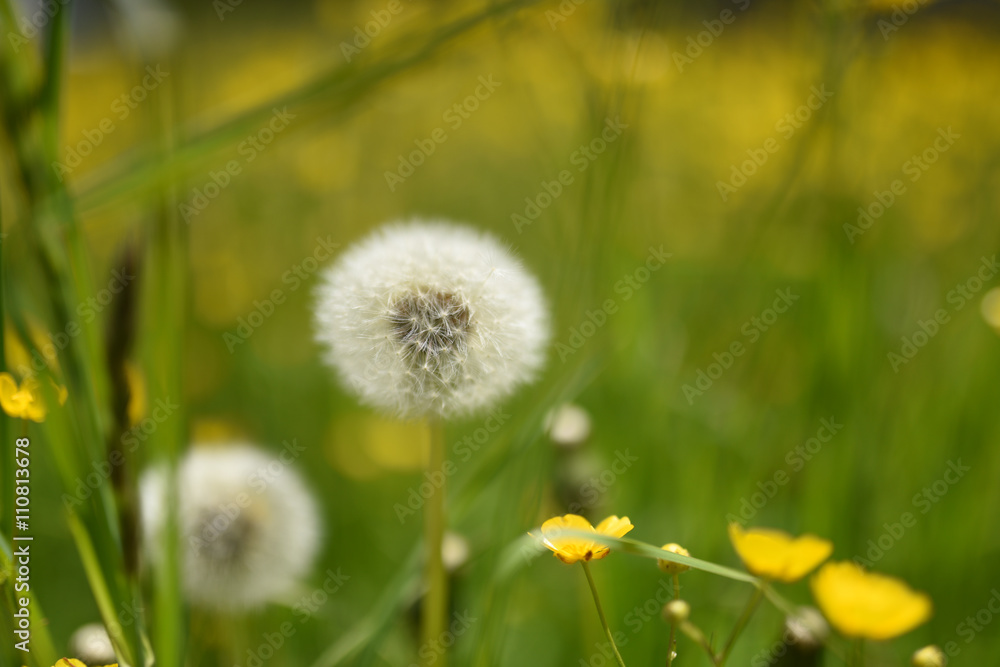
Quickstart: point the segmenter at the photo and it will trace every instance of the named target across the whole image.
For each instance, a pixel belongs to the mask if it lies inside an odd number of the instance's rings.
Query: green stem
[[[848,663],[849,667],[863,667],[864,663],[864,653],[863,640],[859,638],[853,641],[850,650]]]
[[[590,571],[587,561],[580,561],[582,565],[588,581],[594,600],[600,621],[616,658],[617,662],[620,667],[625,667],[624,662],[619,652],[610,629],[607,622],[600,602],[598,592]]]
[[[428,422],[430,441],[430,453],[427,470],[433,475],[441,475],[442,484],[427,500],[424,512],[424,542],[426,555],[425,574],[427,590],[423,599],[422,614],[422,647],[440,646],[440,639],[446,624],[448,594],[447,581],[442,559],[442,545],[446,523],[445,510],[445,490],[443,469],[445,465],[445,443],[443,423],[439,418],[430,418]],[[430,655],[424,664],[446,667],[447,653],[443,648],[440,653],[425,651]]]
[[[736,641],[748,623],[758,606],[764,595],[764,583],[757,587],[744,610],[733,629],[733,630],[716,662],[719,667],[723,667]]]
[[[703,632],[699,628],[689,621],[683,621],[681,624],[681,631],[685,634],[694,642],[704,649],[713,665],[718,664],[718,659],[711,645],[705,637]]]
[[[667,667],[671,667],[676,651],[676,623],[671,620],[668,646]],[[675,573],[673,576],[673,599],[675,600],[679,599],[680,588],[679,581],[679,575]]]

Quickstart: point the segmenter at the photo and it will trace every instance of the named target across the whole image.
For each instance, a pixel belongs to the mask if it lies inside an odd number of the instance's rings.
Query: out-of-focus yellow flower
[[[788,583],[799,580],[828,558],[832,552],[833,544],[827,540],[808,534],[795,538],[785,532],[773,529],[759,528],[744,530],[737,522],[729,525],[729,535],[734,548],[750,572],[763,578],[782,581]]]
[[[128,419],[131,425],[137,425],[145,416],[148,409],[148,396],[147,387],[144,374],[140,368],[131,362],[127,362],[125,366],[125,372],[130,394],[127,410]]]
[[[668,574],[678,574],[691,568],[690,566],[663,559],[658,559],[657,564],[660,570]],[[683,547],[675,543],[668,543],[661,547],[663,550],[689,557],[690,553]]]
[[[19,387],[13,376],[3,371],[0,375],[0,406],[11,417],[31,420],[37,422],[42,422],[46,416],[47,410],[43,402],[37,381],[33,378],[27,378]],[[60,404],[64,404],[68,395],[65,387],[56,386],[57,395]]]
[[[591,532],[612,537],[621,537],[634,528],[628,517],[608,516],[595,528],[583,517],[573,514],[567,514],[552,518],[544,522],[541,527],[543,543],[564,563],[572,564],[578,561],[586,561],[602,559],[608,555],[611,548],[582,537],[572,536],[559,536],[566,529]]]
[[[58,660],[54,667],[87,667],[87,665],[81,661],[77,659],[61,658],[63,659]],[[118,667],[117,663],[112,664],[105,667]]]
[[[917,650],[913,655],[911,664],[915,667],[943,667],[947,664],[947,660],[944,654],[940,648],[934,645],[930,645]]]
[[[931,613],[931,599],[926,595],[912,590],[901,580],[883,575],[867,572],[852,561],[825,564],[812,579],[812,589],[819,606],[831,624],[846,636],[882,640],[902,635],[928,620]]]

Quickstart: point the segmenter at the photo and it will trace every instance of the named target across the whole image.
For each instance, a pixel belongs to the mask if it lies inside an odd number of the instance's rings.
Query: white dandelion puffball
[[[446,417],[465,415],[491,406],[534,377],[543,363],[549,335],[548,313],[539,284],[498,240],[490,235],[450,223],[413,221],[384,226],[351,248],[327,271],[317,293],[317,339],[328,348],[326,360],[336,369],[344,383],[357,392],[363,402],[406,419],[431,414]]]
[[[268,601],[283,601],[293,592],[299,580],[309,571],[319,546],[320,522],[315,501],[289,463],[285,450],[277,456],[244,443],[193,447],[179,463],[177,477],[179,543],[184,589],[189,600],[196,605],[225,610],[259,606]],[[163,468],[154,468],[143,475],[140,486],[144,536],[155,565],[163,558],[162,533],[166,519],[166,474]],[[295,456],[298,445],[285,445],[287,452]]]

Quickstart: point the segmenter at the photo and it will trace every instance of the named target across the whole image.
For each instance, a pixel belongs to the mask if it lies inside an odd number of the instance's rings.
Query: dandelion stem
[[[624,662],[619,652],[610,629],[607,622],[600,602],[598,593],[587,562],[583,560],[580,560],[588,581],[594,600],[600,621],[616,658],[617,662],[620,667],[625,667]]]
[[[667,667],[671,667],[675,655],[676,643],[676,623],[671,620],[668,646]],[[675,573],[673,576],[673,599],[679,599],[680,588],[679,579],[679,575]]]
[[[748,623],[753,614],[757,608],[764,595],[764,583],[756,588],[748,603],[733,629],[733,630],[716,662],[719,667],[723,667],[736,641]]]
[[[422,647],[440,646],[439,639],[444,630],[447,612],[447,581],[442,560],[442,544],[445,526],[445,488],[444,484],[445,444],[443,423],[439,418],[430,417],[427,423],[430,438],[430,453],[427,470],[433,475],[441,477],[441,486],[426,500],[424,520],[424,537],[426,557],[425,574],[427,588],[422,607]],[[439,651],[421,651],[429,655],[425,664],[446,667],[447,657],[443,649]]]

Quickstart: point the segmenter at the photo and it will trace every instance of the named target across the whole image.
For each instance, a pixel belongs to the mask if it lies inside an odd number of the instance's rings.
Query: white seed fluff
[[[310,569],[319,545],[320,523],[315,501],[297,474],[279,458],[246,443],[228,443],[224,445],[198,446],[191,449],[178,465],[177,484],[179,543],[185,594],[191,602],[200,606],[231,610],[258,606],[270,601],[283,601],[294,591],[298,582]],[[166,518],[166,476],[163,468],[154,468],[143,475],[140,485],[144,536],[155,565],[161,561],[163,550],[162,534]]]
[[[542,365],[549,336],[548,313],[539,283],[501,243],[490,235],[450,223],[414,221],[384,226],[348,250],[326,272],[317,292],[316,324],[318,340],[327,347],[326,360],[364,403],[407,419],[431,414],[446,417],[466,415],[491,406],[534,377]]]

